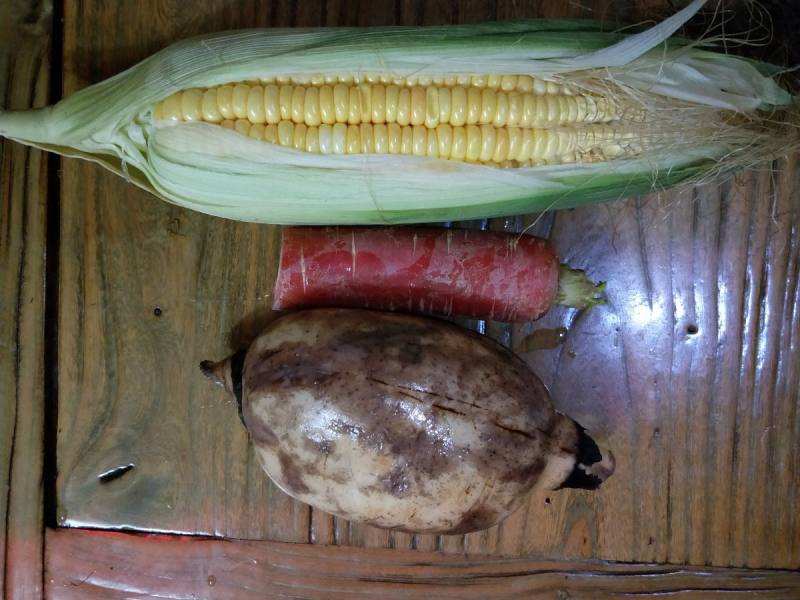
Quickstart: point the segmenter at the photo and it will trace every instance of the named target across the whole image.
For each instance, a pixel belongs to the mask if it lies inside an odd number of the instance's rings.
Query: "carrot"
[[[284,227],[280,265],[274,292],[273,309],[321,306],[358,307],[446,315],[458,315],[503,321],[523,321],[537,319],[555,303],[582,308],[598,303],[603,284],[596,286],[588,280],[583,272],[562,266],[552,246],[547,240],[519,234],[425,227],[407,228],[371,227]]]

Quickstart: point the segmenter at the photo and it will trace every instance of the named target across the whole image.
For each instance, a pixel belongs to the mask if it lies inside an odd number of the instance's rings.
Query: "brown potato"
[[[614,462],[610,452],[602,453],[577,423],[553,410],[546,388],[518,357],[491,340],[442,320],[364,310],[344,309],[316,309],[292,313],[273,322],[244,352],[218,363],[203,362],[203,371],[238,397],[244,421],[263,469],[282,490],[299,500],[342,517],[382,527],[425,533],[463,533],[491,527],[519,507],[532,488],[596,487],[613,472]]]

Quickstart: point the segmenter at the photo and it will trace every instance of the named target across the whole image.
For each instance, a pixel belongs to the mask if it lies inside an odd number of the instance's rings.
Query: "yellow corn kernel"
[[[267,85],[264,89],[264,97],[265,119],[268,124],[276,124],[281,121],[280,98],[279,88],[275,85]],[[222,109],[220,106],[220,110],[222,113]]]
[[[202,107],[201,109],[203,95],[202,91],[195,89],[190,89],[183,92],[181,100],[181,111],[183,120],[190,121],[198,121],[202,119]]]
[[[455,127],[463,126],[466,122],[467,116],[467,98],[466,89],[462,86],[457,86],[452,89],[451,96],[451,103],[450,124]]]
[[[319,152],[323,154],[330,154],[332,151],[332,126],[327,124],[319,125],[318,132],[318,136]]]
[[[358,87],[354,86],[349,88],[349,94],[348,117],[346,122],[350,124],[359,124],[361,121],[362,112],[361,105],[361,95]]]
[[[508,115],[506,123],[509,127],[515,127],[519,125],[522,118],[523,108],[523,96],[517,92],[509,92],[508,97]]]
[[[249,121],[245,119],[237,119],[234,124],[234,129],[239,133],[245,135],[249,135],[250,125],[251,125]]]
[[[480,154],[479,159],[482,161],[490,161],[494,153],[497,141],[495,128],[490,125],[485,124],[480,126],[481,142]]]
[[[293,142],[293,146],[296,150],[301,151],[305,150],[306,146],[307,128],[306,124],[300,123],[295,125],[294,129]]]
[[[346,149],[346,139],[348,126],[343,123],[338,123],[332,126],[332,154],[344,154]]]
[[[522,139],[517,159],[521,161],[528,160],[533,156],[534,144],[533,129],[522,129]]]
[[[319,94],[320,114],[321,123],[332,124],[336,122],[336,111],[334,101],[334,88],[328,85],[320,86]]]
[[[427,137],[426,152],[426,156],[433,158],[437,158],[438,156],[439,143],[438,142],[437,129],[427,129],[426,132]]]
[[[438,96],[437,101],[439,109],[439,115],[438,117],[439,123],[449,123],[451,114],[451,92],[449,88],[445,87],[438,88]]]
[[[452,130],[452,144],[450,148],[450,159],[463,160],[466,158],[467,142],[467,127],[454,127]]]
[[[361,153],[367,154],[375,152],[373,125],[369,123],[362,123],[360,126]],[[377,123],[375,127],[379,126]]]
[[[258,85],[250,87],[247,100],[247,118],[252,123],[264,123],[266,120],[264,98],[264,90],[261,86]]]
[[[516,88],[518,92],[525,93],[531,93],[533,90],[534,79],[528,75],[520,75],[517,79]]]
[[[515,160],[518,158],[522,143],[522,130],[516,127],[507,127],[508,141],[508,147],[507,158],[510,160]]]
[[[466,124],[475,124],[479,122],[481,117],[481,107],[482,89],[478,87],[472,87],[467,90],[467,113]]]
[[[292,95],[290,113],[291,111],[291,120],[295,123],[300,123],[304,122],[305,116],[305,88],[301,86],[297,86],[293,88]]]
[[[376,124],[373,128],[373,150],[375,153],[384,154],[389,153],[388,133],[386,124]]]
[[[247,104],[249,93],[249,87],[243,84],[236,84],[233,89],[232,94],[232,109],[234,114],[237,119],[247,119]]]
[[[411,126],[411,153],[417,156],[422,156],[426,155],[427,147],[426,127],[419,125]]]
[[[452,127],[447,124],[440,124],[436,129],[438,145],[438,156],[442,158],[449,158],[451,153],[451,149],[453,141]]]
[[[484,88],[487,84],[488,76],[484,75],[476,75],[471,78],[471,86],[478,88]]]
[[[399,89],[397,109],[396,122],[401,126],[406,126],[410,123],[411,113],[411,94],[410,90],[406,88]]]
[[[283,120],[278,125],[278,143],[282,146],[293,146],[294,138],[294,122],[287,120]]]
[[[494,130],[496,135],[496,139],[492,156],[491,157],[491,162],[500,163],[505,162],[508,156],[509,144],[509,136],[508,129],[502,127]]]
[[[388,124],[387,131],[387,146],[389,154],[399,154],[401,151],[402,133],[402,129],[400,125],[396,123]],[[376,149],[377,147],[377,141],[376,143]]]
[[[473,162],[477,161],[480,157],[482,148],[482,138],[480,128],[474,125],[467,125],[466,130],[467,143],[465,160]]]
[[[358,86],[358,90],[359,96],[361,113],[359,122],[369,122],[372,118],[372,86],[366,83],[365,83]]]
[[[306,133],[306,144],[305,148],[306,152],[313,153],[320,153],[319,135],[319,131],[318,127],[309,127]]]
[[[413,126],[407,126],[402,128],[401,137],[401,146],[400,153],[405,155],[412,154],[413,150]]]
[[[533,129],[533,146],[531,154],[532,159],[542,160],[547,158],[546,150],[547,150],[550,140],[549,130],[545,129]]]
[[[251,124],[248,134],[249,137],[258,140],[264,140],[264,132],[265,126],[261,123]]]
[[[168,120],[179,121],[183,120],[181,105],[181,94],[179,93],[169,97],[162,102],[162,115],[163,119]]]
[[[385,121],[388,123],[397,122],[397,114],[399,99],[400,88],[395,85],[389,85],[386,87],[385,106],[386,106]]]
[[[344,83],[339,83],[333,89],[333,93],[335,116],[335,122],[340,123],[345,123],[348,121],[349,113],[349,89]]]
[[[481,91],[480,112],[479,123],[484,124],[490,123],[494,120],[497,102],[497,99],[495,90],[488,87]]]
[[[319,126],[322,122],[320,111],[320,100],[319,95],[320,89],[317,87],[310,87],[305,90],[303,113],[304,115],[304,123],[309,126]]]
[[[279,104],[281,120],[291,120],[291,111],[293,91],[293,86],[289,85],[281,85],[279,89]]]
[[[496,103],[494,115],[492,122],[493,125],[497,127],[501,127],[506,125],[508,120],[509,110],[508,95],[504,92],[496,92]]]
[[[277,124],[267,124],[264,130],[263,137],[264,141],[271,143],[277,143],[278,138],[277,135]]]
[[[204,91],[202,102],[202,119],[207,122],[218,123],[223,119],[218,105],[217,96],[217,88],[212,88]]]
[[[509,92],[516,89],[518,83],[518,79],[516,75],[503,75],[501,81],[500,88],[504,91]]]
[[[386,119],[386,88],[382,85],[376,85],[372,88],[371,101],[371,120],[368,118],[363,120],[364,122],[383,123]]]
[[[346,152],[349,154],[357,154],[361,152],[360,126],[356,125],[351,125],[347,127],[346,140]]]
[[[434,128],[438,125],[440,113],[439,104],[439,93],[437,87],[430,86],[426,89],[424,125],[428,128]]]

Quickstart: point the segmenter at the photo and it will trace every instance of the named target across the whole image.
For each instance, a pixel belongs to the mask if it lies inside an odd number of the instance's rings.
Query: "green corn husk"
[[[652,29],[629,35],[603,31],[597,22],[550,20],[439,27],[411,27],[251,30],[221,33],[178,42],[120,74],[43,109],[0,112],[0,136],[68,156],[94,161],[167,201],[208,214],[245,221],[290,224],[360,224],[428,222],[502,216],[593,203],[660,189],[680,182],[696,180],[781,154],[794,130],[789,124],[781,130],[779,111],[792,105],[794,98],[774,82],[775,67],[727,55],[669,37],[704,4],[697,0]],[[624,97],[648,115],[646,149],[638,156],[597,162],[505,169],[447,160],[397,155],[319,155],[254,140],[213,124],[193,122],[157,126],[151,113],[155,104],[180,90],[276,76],[340,73],[388,72],[396,76],[485,73],[522,74],[575,81],[589,89]]]

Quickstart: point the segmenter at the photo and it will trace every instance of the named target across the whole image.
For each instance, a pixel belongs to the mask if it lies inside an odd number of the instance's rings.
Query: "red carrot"
[[[583,308],[598,303],[603,285],[595,286],[579,271],[562,266],[549,241],[521,234],[423,227],[410,228],[354,227],[284,227],[279,272],[275,287],[273,309],[321,306],[342,306],[448,315],[453,314],[504,321],[522,321],[537,319],[554,303]]]

